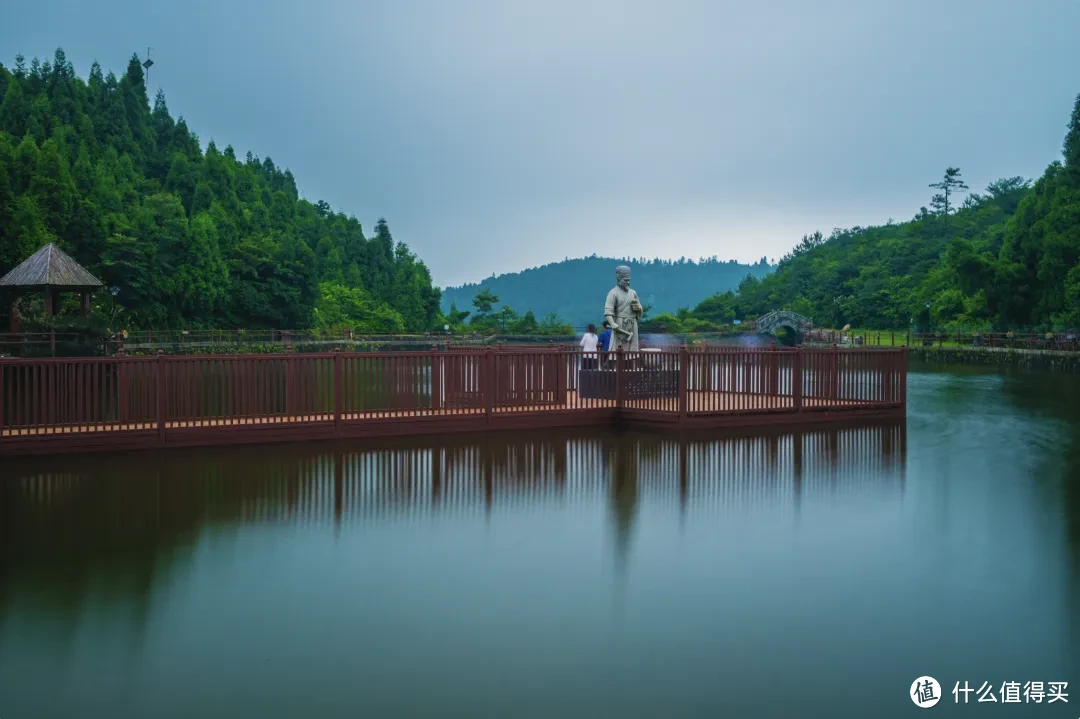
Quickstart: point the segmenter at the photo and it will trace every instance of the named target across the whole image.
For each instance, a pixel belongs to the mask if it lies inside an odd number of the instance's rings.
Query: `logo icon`
[[[916,705],[922,708],[929,708],[935,706],[939,701],[941,697],[941,687],[937,680],[932,677],[926,676],[921,676],[912,683],[909,696]]]

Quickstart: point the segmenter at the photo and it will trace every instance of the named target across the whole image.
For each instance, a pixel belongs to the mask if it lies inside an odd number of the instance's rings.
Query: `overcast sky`
[[[1037,177],[1060,153],[1068,116],[1080,86],[1080,3],[1076,0],[700,0],[386,0],[188,0],[184,2],[54,0],[10,3],[0,28],[4,65],[18,53],[45,58],[61,45],[84,78],[93,59],[121,74],[131,53],[153,46],[150,94],[162,87],[173,115],[183,115],[202,140],[271,158],[294,172],[303,195],[358,217],[368,231],[379,216],[426,261],[441,286],[587,254],[777,259],[807,232],[911,218],[933,193],[928,187],[948,165],[958,166],[974,190],[1001,176]]]

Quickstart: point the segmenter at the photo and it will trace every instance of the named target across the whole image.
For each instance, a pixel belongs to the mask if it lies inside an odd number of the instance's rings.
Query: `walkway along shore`
[[[1080,373],[1080,352],[979,347],[914,347],[909,349],[910,358],[926,363],[945,364],[982,365],[1013,369],[1075,373]]]

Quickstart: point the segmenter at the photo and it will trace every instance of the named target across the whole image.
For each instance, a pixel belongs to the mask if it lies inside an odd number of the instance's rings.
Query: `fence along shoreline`
[[[904,417],[906,412],[907,348],[813,349],[712,347],[587,355],[565,348],[454,349],[447,351],[246,355],[0,359],[0,456],[7,455],[229,444],[613,424],[674,429],[742,427]]]

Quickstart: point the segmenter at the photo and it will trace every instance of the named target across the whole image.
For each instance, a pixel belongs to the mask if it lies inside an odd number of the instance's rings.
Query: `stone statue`
[[[611,289],[607,296],[604,313],[605,318],[612,328],[610,351],[621,349],[635,352],[639,350],[638,322],[642,315],[643,311],[636,291],[630,288],[631,270],[626,266],[616,267],[617,286]]]

